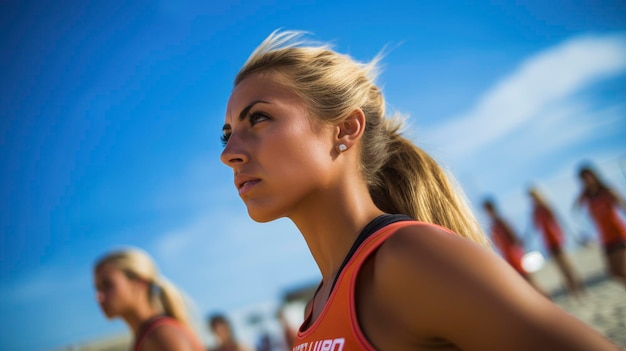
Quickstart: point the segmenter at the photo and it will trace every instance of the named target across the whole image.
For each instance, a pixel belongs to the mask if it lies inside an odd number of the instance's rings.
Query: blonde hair
[[[544,196],[541,193],[535,186],[531,186],[528,190],[528,194],[533,198],[534,198],[537,203],[542,206],[548,209],[550,208],[550,207]]]
[[[148,297],[152,306],[157,309],[163,310],[164,314],[176,319],[182,323],[189,326],[191,325],[188,316],[184,298],[180,291],[170,282],[160,274],[156,265],[150,255],[141,249],[133,248],[128,248],[110,252],[98,260],[95,265],[94,271],[96,271],[105,264],[110,264],[124,273],[130,279],[140,279],[150,284],[149,295]]]
[[[255,49],[238,73],[234,82],[235,86],[251,75],[257,73],[274,73],[280,82],[291,88],[307,105],[310,115],[328,123],[339,122],[357,109],[362,110],[366,118],[366,127],[362,138],[361,159],[361,172],[368,185],[369,191],[375,204],[383,211],[390,213],[401,213],[418,220],[438,224],[482,245],[489,247],[489,242],[466,203],[460,191],[454,187],[447,175],[434,159],[401,134],[402,119],[386,117],[384,97],[375,83],[382,54],[378,55],[368,63],[357,62],[349,56],[335,52],[327,44],[316,44],[303,39],[304,32],[292,31],[274,31]]]

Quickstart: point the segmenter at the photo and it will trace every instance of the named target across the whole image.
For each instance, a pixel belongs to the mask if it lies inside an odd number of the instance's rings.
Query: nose
[[[100,291],[97,291],[96,294],[96,299],[98,303],[103,303],[105,299],[104,293]]]
[[[233,168],[239,165],[246,163],[248,160],[248,155],[244,149],[243,144],[235,134],[231,134],[228,141],[221,154],[220,159],[224,164],[228,166]]]

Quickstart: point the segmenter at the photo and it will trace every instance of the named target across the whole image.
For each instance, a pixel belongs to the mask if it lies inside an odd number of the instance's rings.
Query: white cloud
[[[557,153],[567,152],[575,146],[596,141],[616,131],[626,115],[626,104],[598,107],[586,101],[576,102],[569,102],[552,107],[546,108],[541,118],[536,120],[530,125],[521,127],[504,139],[495,141],[487,147],[474,154],[472,158],[467,158],[458,164],[463,167],[469,167],[470,162],[473,168],[484,167],[493,171],[498,169],[492,165],[500,165],[499,161],[507,161],[514,160],[514,162],[507,162],[507,168],[502,170],[508,173],[515,172],[525,174],[525,169],[531,168]]]
[[[556,111],[565,112],[572,109],[573,115],[565,114],[559,119],[570,124],[572,118],[578,117],[576,104],[580,105],[579,97],[573,96],[601,80],[626,72],[626,36],[585,36],[572,39],[531,57],[522,63],[515,72],[504,78],[489,91],[485,93],[472,109],[466,113],[452,118],[445,123],[427,133],[427,144],[445,144],[445,152],[452,160],[459,160],[478,153],[509,137],[522,134],[523,130],[529,130],[545,122],[546,115]],[[596,106],[592,104],[586,107],[585,113]],[[591,122],[588,117],[585,122]]]

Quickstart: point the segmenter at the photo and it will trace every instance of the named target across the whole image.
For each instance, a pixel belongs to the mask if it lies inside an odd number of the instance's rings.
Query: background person
[[[607,264],[608,272],[612,278],[619,282],[626,288],[626,224],[619,214],[619,210],[626,211],[626,203],[622,197],[615,191],[604,183],[597,174],[591,167],[586,166],[580,168],[578,175],[581,182],[582,188],[581,192],[577,198],[576,205],[582,207],[586,207],[593,221],[598,232]]]
[[[211,332],[215,337],[218,345],[210,351],[252,351],[251,348],[238,341],[232,326],[230,322],[225,315],[218,313],[211,315],[208,319],[208,325]]]
[[[159,274],[156,266],[150,256],[141,249],[132,248],[108,253],[97,261],[94,268],[94,277],[97,294],[97,300],[103,312],[108,319],[121,318],[128,325],[133,337],[132,351],[200,351],[205,349],[191,327],[183,297],[176,287]]]
[[[544,244],[547,250],[556,263],[559,270],[565,281],[568,292],[573,296],[580,297],[584,293],[584,289],[577,274],[563,249],[565,237],[552,208],[548,204],[537,188],[532,187],[528,190],[528,194],[532,202],[532,213],[533,223],[542,236]]]
[[[483,202],[483,207],[491,220],[490,230],[492,240],[505,260],[530,284],[543,294],[546,295],[522,265],[522,261],[525,251],[523,243],[509,224],[502,217],[492,199],[488,199]]]

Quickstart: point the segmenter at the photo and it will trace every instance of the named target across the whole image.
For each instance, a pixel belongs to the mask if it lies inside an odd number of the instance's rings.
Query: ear
[[[366,121],[363,111],[360,109],[355,109],[351,114],[340,122],[337,123],[337,135],[336,142],[337,146],[341,144],[346,145],[346,150],[351,148],[361,137],[365,131]]]

